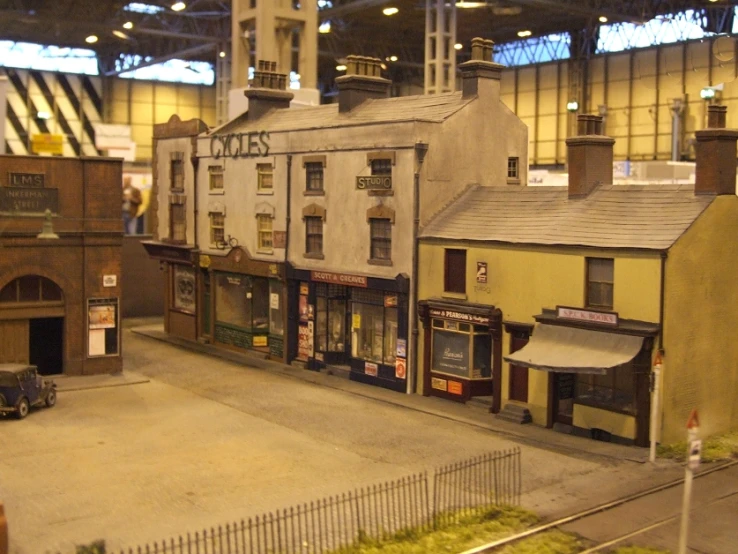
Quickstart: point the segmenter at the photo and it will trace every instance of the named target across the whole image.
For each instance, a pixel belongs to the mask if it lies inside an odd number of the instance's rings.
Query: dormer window
[[[391,176],[392,172],[392,159],[382,158],[384,159],[375,159],[371,160],[371,172],[372,176]]]

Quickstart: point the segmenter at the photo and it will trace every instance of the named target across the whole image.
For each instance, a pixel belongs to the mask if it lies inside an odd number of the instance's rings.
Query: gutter
[[[408,372],[407,387],[407,394],[412,394],[415,390],[418,371],[418,340],[419,334],[417,308],[418,302],[418,288],[417,283],[419,271],[419,234],[420,212],[420,173],[424,159],[427,153],[428,143],[418,142],[415,145],[417,164],[414,176],[413,205],[413,253],[411,282],[412,292],[412,299],[409,311],[412,318],[412,331],[411,340],[412,366]]]
[[[659,319],[659,326],[660,328],[658,349],[664,354],[664,315],[665,293],[665,273],[666,263],[668,256],[668,250],[661,251],[661,264],[660,287],[660,296]]]

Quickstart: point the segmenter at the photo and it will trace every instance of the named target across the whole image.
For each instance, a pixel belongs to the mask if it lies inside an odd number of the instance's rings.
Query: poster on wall
[[[299,318],[301,322],[308,322],[308,297],[301,294],[299,298]]]
[[[118,311],[118,298],[107,298],[105,299],[88,299],[88,357],[109,356],[118,355],[119,346]]]
[[[173,293],[174,294],[173,305],[174,309],[185,311],[191,313],[195,313],[195,275],[194,268],[182,265],[173,265],[173,278],[174,282]]]
[[[298,350],[297,357],[302,361],[306,361],[313,356],[313,331],[314,327],[312,322],[307,323],[300,323],[298,327]]]
[[[399,379],[406,379],[406,359],[397,358],[395,362],[395,377]]]

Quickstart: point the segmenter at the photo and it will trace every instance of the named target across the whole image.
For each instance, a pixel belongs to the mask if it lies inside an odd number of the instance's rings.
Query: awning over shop
[[[582,329],[556,325],[538,324],[535,329],[527,345],[514,353],[504,357],[506,361],[512,364],[551,372],[605,374],[607,369],[630,362],[641,350],[643,337]]]

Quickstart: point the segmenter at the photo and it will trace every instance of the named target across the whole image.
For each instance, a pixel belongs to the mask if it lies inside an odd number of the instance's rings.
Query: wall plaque
[[[360,190],[388,190],[392,189],[392,177],[388,175],[383,175],[379,176],[356,176],[356,188]]]
[[[47,208],[53,213],[58,213],[58,189],[53,189],[30,187],[14,187],[0,187],[0,212],[23,213],[38,213],[43,214]]]
[[[273,231],[273,248],[286,248],[286,231]]]

